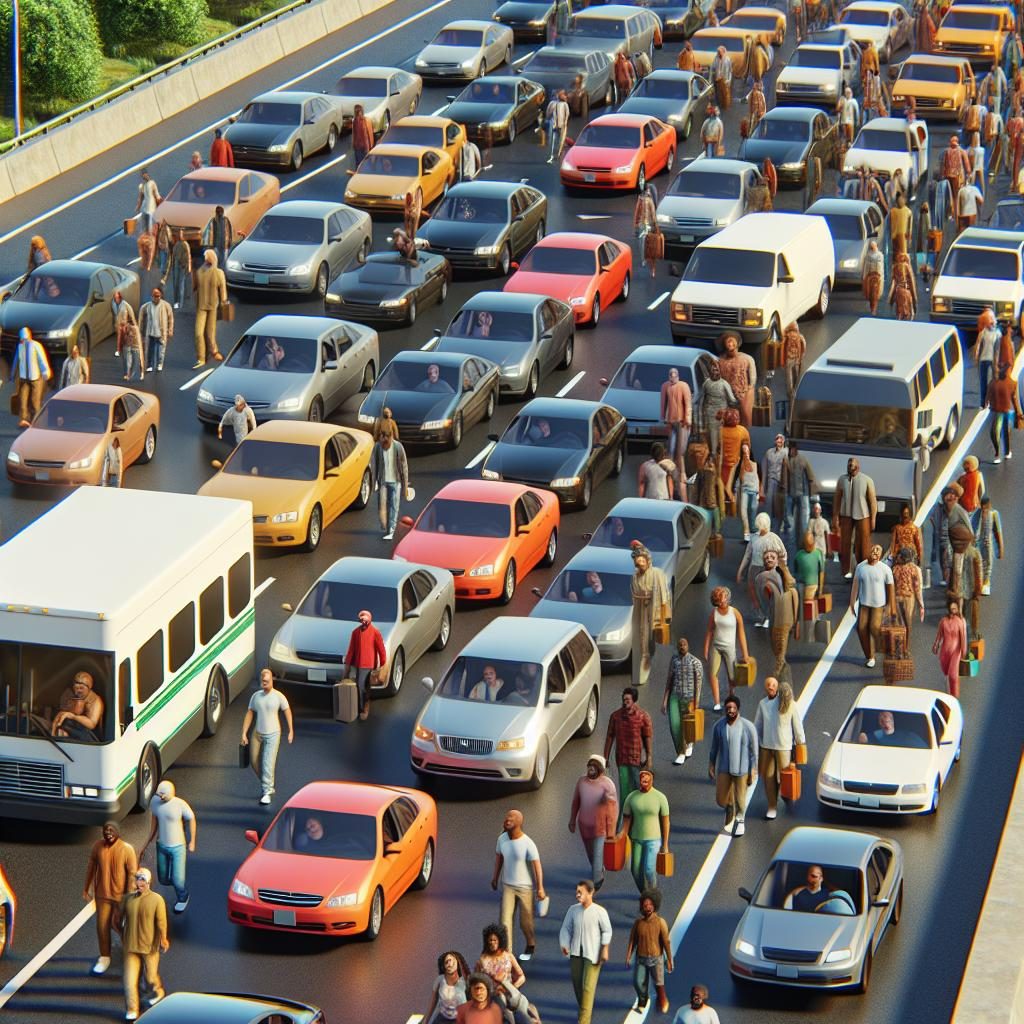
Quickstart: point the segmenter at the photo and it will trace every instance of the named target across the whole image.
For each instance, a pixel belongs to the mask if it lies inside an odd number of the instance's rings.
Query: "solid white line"
[[[147,165],[171,153],[224,124],[230,115],[225,115],[193,133],[135,163],[117,174],[39,215],[17,228],[0,237],[0,245],[25,232],[50,217],[58,214],[130,175]],[[287,82],[279,84],[276,89],[287,89],[299,82],[356,53],[374,43],[448,5],[453,0],[437,0],[433,4],[416,13],[409,16],[390,27],[347,49]]]
[[[586,370],[581,370],[556,393],[556,397],[563,397],[571,391],[576,385],[586,374]]]
[[[213,372],[215,366],[202,371],[184,384],[179,389],[181,392],[189,389]]]
[[[512,62],[512,66],[518,66],[524,63],[530,59],[537,51],[536,50],[532,50],[527,53],[513,61]]]
[[[4,1006],[35,973],[65,945],[95,913],[95,901],[89,901],[76,915],[39,953],[0,990],[0,1009]]]
[[[276,581],[276,577],[270,576],[257,586],[254,591],[254,599],[260,596]]]
[[[671,294],[669,291],[665,291],[654,300],[647,306],[648,311],[651,311],[655,309],[665,301]]]
[[[328,162],[312,170],[306,174],[282,187],[280,191],[282,194],[299,185],[318,174],[345,160],[348,154],[341,154]]]
[[[582,214],[581,214],[577,214],[578,219],[586,221],[605,219],[610,219],[611,215]]]
[[[488,444],[466,465],[465,469],[471,469],[475,467],[484,460],[494,447],[496,443],[492,442],[488,442]]]
[[[137,257],[129,261],[126,266],[130,267],[138,263],[141,263],[141,257]]]
[[[120,235],[123,235],[123,230],[119,229],[112,232],[92,245],[69,257],[71,260],[78,260],[90,254],[108,241]]]

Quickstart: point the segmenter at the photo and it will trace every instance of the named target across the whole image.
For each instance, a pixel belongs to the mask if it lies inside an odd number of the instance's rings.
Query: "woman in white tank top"
[[[744,662],[748,659],[748,652],[742,615],[738,610],[730,606],[731,593],[728,588],[720,586],[713,589],[711,596],[712,612],[709,618],[704,645],[704,659],[709,662],[709,679],[714,700],[714,711],[721,711],[721,703],[718,676],[720,668],[724,662],[730,694],[735,686],[735,670],[738,649]]]

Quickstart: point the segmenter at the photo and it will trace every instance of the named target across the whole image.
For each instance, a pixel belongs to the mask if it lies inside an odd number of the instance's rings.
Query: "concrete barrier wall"
[[[386,6],[391,0],[319,0],[311,5],[292,12],[183,67],[135,89],[128,94],[1,156],[0,161],[0,202],[6,202],[75,167],[255,73]]]

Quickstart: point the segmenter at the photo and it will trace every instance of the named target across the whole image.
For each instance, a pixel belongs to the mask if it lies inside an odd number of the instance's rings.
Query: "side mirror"
[[[946,740],[944,739],[940,741],[940,746],[949,746],[953,745],[953,740]]]
[[[552,705],[564,703],[566,697],[566,693],[556,692],[548,692],[546,699],[546,703]]]
[[[488,440],[494,443],[498,443],[500,439],[498,434],[491,433],[486,436]]]
[[[584,532],[581,536],[584,541],[588,542],[593,538],[593,533],[589,532]]]
[[[553,339],[553,333],[551,330],[547,330],[542,333],[540,340],[543,341],[548,341]]]
[[[244,831],[244,836],[246,840],[253,844],[257,844],[259,841],[259,837],[257,831],[253,829],[249,829]]]
[[[405,620],[414,620],[420,618],[420,611],[417,609],[412,609],[407,612],[405,612],[403,616]]]
[[[11,298],[12,292],[8,291],[4,292],[2,296],[0,296],[0,303],[8,301]]]
[[[447,95],[446,98],[449,103],[453,103],[457,97],[453,94],[449,95]]]
[[[399,523],[404,527],[411,529],[414,525],[414,520],[410,515],[405,515],[400,518]]]
[[[875,908],[885,908],[891,905],[891,900],[885,896],[872,901],[872,906]]]
[[[603,273],[607,273],[611,271],[611,265],[607,264],[602,264],[599,270]]]
[[[114,425],[112,428],[112,432],[117,433],[125,431],[123,425]]]
[[[339,235],[334,235],[329,238],[330,243],[339,243],[343,241],[343,235],[337,234]]]
[[[794,283],[795,279],[792,274],[787,274],[779,277],[779,283]]]
[[[337,360],[325,360],[323,364],[323,371],[330,371],[338,369],[338,364]]]
[[[401,853],[401,847],[395,843],[389,843],[384,845],[383,855],[386,857],[394,856]]]
[[[531,587],[531,594],[538,598],[542,598],[543,595],[541,589],[538,587]]]
[[[752,902],[752,895],[749,890],[744,887],[740,887],[738,890],[738,894],[740,898],[749,903]]]
[[[282,610],[283,610],[291,614],[294,610],[293,606],[287,602],[283,602],[280,606]]]
[[[423,676],[421,680],[421,685],[430,692],[432,692],[435,686],[435,683],[432,677],[427,676]]]
[[[512,261],[510,264],[510,269],[513,271],[518,271],[520,268],[520,264],[516,261]]]
[[[324,479],[328,479],[337,478],[339,475],[339,470],[329,470],[325,471],[324,475]]]
[[[599,379],[599,385],[606,387],[611,383],[607,377],[603,377]]]

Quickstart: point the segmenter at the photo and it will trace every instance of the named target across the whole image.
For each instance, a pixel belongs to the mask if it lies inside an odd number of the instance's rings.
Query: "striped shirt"
[[[670,663],[666,689],[676,696],[687,702],[692,701],[702,685],[703,679],[703,669],[701,661],[690,652],[684,656],[677,653],[672,656]]]

